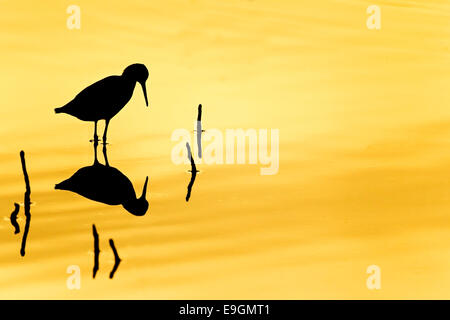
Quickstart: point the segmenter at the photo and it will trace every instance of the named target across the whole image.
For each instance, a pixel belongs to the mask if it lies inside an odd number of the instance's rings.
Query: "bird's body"
[[[89,86],[83,90],[71,101],[64,106],[60,108],[55,109],[56,113],[66,113],[84,121],[89,121],[108,120],[112,118],[128,103],[132,96],[136,82],[120,76],[109,76]]]
[[[106,120],[106,125],[102,141],[106,142],[106,134],[110,120],[127,104],[132,97],[136,82],[139,82],[142,86],[146,103],[148,105],[146,88],[145,83],[148,77],[148,69],[142,64],[134,64],[127,67],[124,71],[122,75],[118,75],[110,76],[96,82],[84,89],[72,100],[64,106],[55,109],[55,113],[66,113],[84,121],[91,121],[95,122],[94,140],[98,141],[97,132],[97,122],[100,120]]]
[[[91,200],[111,205],[120,205],[136,198],[136,194],[130,180],[116,168],[106,166],[100,163],[97,163],[93,165],[81,168],[68,179],[60,183],[55,186],[56,189],[71,191]]]
[[[137,198],[134,188],[130,180],[119,170],[113,167],[109,166],[106,155],[106,144],[104,147],[104,153],[106,165],[101,164],[97,159],[97,144],[94,142],[94,153],[95,157],[94,164],[90,166],[83,167],[78,170],[69,178],[55,185],[55,189],[70,191],[78,194],[88,199],[110,205],[122,205],[126,210],[134,215],[141,216],[147,212],[148,206],[148,202],[145,198],[147,189],[148,177],[146,178],[141,197]]]

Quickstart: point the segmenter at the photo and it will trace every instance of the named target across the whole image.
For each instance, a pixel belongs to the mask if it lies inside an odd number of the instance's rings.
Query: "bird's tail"
[[[61,113],[65,112],[64,111],[63,108],[65,107],[58,107],[60,108],[55,108],[54,110],[56,114]]]
[[[66,181],[62,181],[61,183],[55,184],[55,189],[58,190],[68,190],[69,186],[69,184],[68,180],[64,180]]]

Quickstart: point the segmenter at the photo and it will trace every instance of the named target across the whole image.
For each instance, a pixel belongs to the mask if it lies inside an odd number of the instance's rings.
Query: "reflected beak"
[[[148,182],[148,176],[147,176],[145,181],[142,194],[140,198],[141,199],[146,199],[147,186]]]
[[[140,84],[141,84],[143,92],[145,98],[146,106],[148,106],[148,102],[147,95],[146,86],[145,82],[141,82]]]

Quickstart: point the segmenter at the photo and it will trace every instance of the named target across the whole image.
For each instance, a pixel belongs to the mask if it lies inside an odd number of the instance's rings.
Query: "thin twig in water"
[[[198,154],[199,158],[202,158],[202,149],[201,136],[203,131],[202,128],[202,107],[201,103],[198,107],[197,126],[197,138]]]
[[[189,183],[187,189],[186,201],[188,202],[190,198],[193,185],[198,171],[196,168],[196,166],[194,160],[192,156],[191,149],[189,143],[186,143],[187,152],[188,154],[188,158],[190,159],[191,165],[191,178]]]
[[[95,224],[92,225],[92,226],[94,241],[94,259],[93,276],[94,280],[96,275],[96,274],[99,269],[99,256],[100,252],[99,245],[99,236],[95,226]]]
[[[23,171],[26,188],[26,190],[24,196],[24,207],[26,219],[26,222],[22,240],[21,248],[20,252],[21,256],[25,256],[25,250],[26,242],[30,226],[31,216],[30,209],[31,199],[30,201],[31,191],[28,174],[26,168],[25,158],[25,154],[23,150],[20,153],[22,168]]]
[[[119,256],[115,247],[113,239],[110,239],[109,242],[114,254],[115,258],[115,263],[113,268],[111,272],[110,273],[110,278],[111,280],[114,276],[114,275],[118,268],[121,261],[120,257]]]
[[[10,220],[12,225],[15,229],[14,234],[16,234],[20,233],[20,227],[18,223],[17,222],[17,216],[19,212],[20,207],[19,204],[15,203],[14,204],[15,208],[13,212],[12,212],[10,216]]]

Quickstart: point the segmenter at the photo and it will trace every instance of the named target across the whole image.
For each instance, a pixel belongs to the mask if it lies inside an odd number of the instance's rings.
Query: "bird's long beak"
[[[147,95],[146,86],[145,82],[141,82],[140,84],[141,84],[143,91],[143,93],[145,98],[146,106],[148,106],[148,102]]]
[[[141,199],[146,199],[147,186],[148,180],[148,176],[147,176],[145,181],[142,194],[140,198]]]

